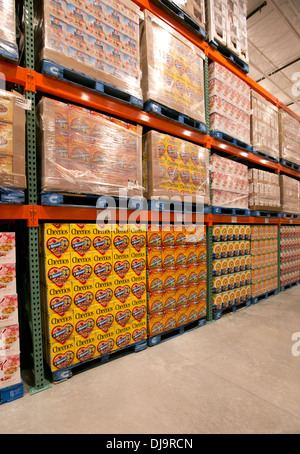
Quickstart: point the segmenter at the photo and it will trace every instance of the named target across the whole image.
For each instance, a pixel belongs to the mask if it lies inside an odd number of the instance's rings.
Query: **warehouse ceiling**
[[[248,0],[248,20],[247,18],[250,68],[249,76],[253,79],[296,113],[300,116],[300,0],[268,0],[265,2],[262,0]],[[261,10],[250,15],[264,3],[268,3]]]

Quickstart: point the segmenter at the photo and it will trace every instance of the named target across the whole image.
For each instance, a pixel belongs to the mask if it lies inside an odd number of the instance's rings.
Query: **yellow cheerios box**
[[[130,273],[138,277],[146,274],[146,268],[147,270],[146,263],[146,256],[143,256],[138,258],[132,257],[130,257]]]
[[[59,343],[53,343],[51,344],[47,342],[45,346],[46,354],[46,359],[49,366],[52,372],[67,368],[73,365],[75,357],[74,348],[74,338],[71,338],[63,344]]]
[[[109,252],[112,252],[112,228],[110,224],[105,224],[101,225],[96,223],[93,227],[92,234],[92,245],[91,250],[100,254],[100,255],[104,255]]]
[[[136,343],[141,341],[145,341],[147,338],[147,322],[145,319],[145,321],[138,323],[132,323],[131,339],[131,343]]]
[[[114,288],[113,279],[103,282],[97,279],[94,279],[94,298],[95,304],[99,304],[100,306],[105,307],[110,303],[113,301],[114,293]]]
[[[114,250],[114,254],[115,252],[121,254],[129,254],[130,248],[130,232],[127,225],[119,224],[121,225],[115,225],[112,231],[112,246]]]
[[[97,255],[97,259],[95,259],[95,255],[94,254],[93,261],[94,259],[93,266],[93,273],[92,277],[94,277],[95,281],[100,281],[98,282],[104,283],[113,279],[114,277],[113,269],[112,256],[110,256],[111,260],[110,259],[101,261],[98,261],[98,257],[101,255]]]
[[[54,314],[61,315],[63,316],[68,311],[73,309],[73,298],[72,281],[68,281],[68,283],[64,287],[60,288],[55,285],[42,286],[42,311],[48,313],[49,315]]]
[[[132,328],[131,324],[127,324],[127,325],[123,327],[121,326],[116,326],[115,331],[115,344],[113,350],[114,351],[120,349],[121,349],[127,346],[131,343],[132,335]]]
[[[79,308],[74,309],[74,337],[79,335],[83,337],[87,337],[96,327],[96,315],[95,311],[97,306],[92,304],[88,309],[83,311]]]
[[[75,254],[71,254],[71,276],[72,280],[80,283],[81,284],[86,284],[86,282],[92,279],[93,279],[93,254],[91,253],[86,255],[88,256],[86,257],[79,257]]]
[[[100,356],[111,353],[114,347],[115,343],[115,335],[114,328],[112,328],[112,329],[105,333],[103,331],[97,330],[94,332],[96,337],[96,346],[99,357]]]
[[[79,283],[81,282],[76,281],[72,281],[73,309],[78,308],[82,310],[86,310],[95,303],[94,292],[94,279],[90,279],[84,284]]]
[[[105,334],[106,333],[112,331],[113,329],[114,331],[116,306],[114,301],[112,301],[109,305],[104,308],[98,305],[96,305],[95,310],[95,330],[99,330],[100,332]]]
[[[92,236],[73,236],[71,234],[70,243],[71,255],[76,255],[79,257],[85,257],[90,254],[92,254]]]
[[[70,226],[70,240],[71,242],[72,238],[77,237],[77,236],[82,237],[86,236],[92,239],[93,229],[95,225],[96,224],[77,224],[71,223]]]
[[[40,226],[40,245],[45,252],[46,252],[46,241],[53,237],[57,239],[61,237],[68,240],[69,243],[70,237],[70,225],[68,224],[59,224],[45,223]]]
[[[70,253],[60,258],[55,257],[51,256],[46,256],[43,260],[42,266],[43,270],[43,275],[44,275],[43,279],[46,286],[53,285],[59,288],[64,287],[70,279],[71,275],[71,269]]]
[[[97,340],[96,333],[94,330],[89,336],[85,337],[79,336],[75,336],[74,341],[74,364],[82,363],[90,360],[98,356],[99,356],[97,348]]]
[[[67,311],[63,317],[55,314],[49,315],[48,316],[44,315],[42,322],[42,327],[44,335],[47,339],[49,343],[58,343],[63,344],[70,339],[74,337],[74,311]]]

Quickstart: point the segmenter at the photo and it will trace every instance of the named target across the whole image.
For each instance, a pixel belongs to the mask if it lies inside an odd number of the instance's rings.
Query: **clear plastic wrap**
[[[221,44],[226,47],[227,43],[227,0],[205,0],[206,9],[206,13],[208,34],[209,41],[217,41]]]
[[[279,134],[278,113],[278,109],[265,99],[254,91],[251,89],[251,106],[252,110],[251,121],[251,145],[258,150],[263,152],[279,160]]]
[[[0,54],[2,58],[17,60],[18,58],[18,48],[16,42],[16,24],[15,20],[16,16],[15,9],[15,0],[1,0],[0,3],[1,29],[0,30]]]
[[[23,107],[23,96],[0,89],[0,187],[8,188],[26,189],[25,164],[25,111]]]
[[[204,53],[199,49],[170,27],[150,13],[145,10],[145,18],[141,27],[141,44],[142,48],[141,55],[143,76],[142,81],[144,103],[149,100],[155,101],[174,110],[201,122],[205,123],[204,73]]]
[[[209,150],[184,140],[168,135],[154,131],[151,131],[143,136],[143,163],[145,195],[147,199],[156,198],[161,199],[174,196],[180,196],[183,201],[184,196],[190,196],[195,202],[197,196],[204,198],[203,204],[210,204],[209,177]]]
[[[300,190],[299,181],[289,177],[285,175],[280,175],[281,199],[281,203],[282,211],[284,212],[298,214],[300,213],[300,195],[299,188]]]
[[[263,209],[280,211],[281,206],[280,195],[280,184],[279,175],[257,169],[250,169],[248,173],[249,184],[249,208],[253,210],[258,210]]]
[[[205,0],[172,0],[173,2],[174,3],[184,11],[193,19],[200,25],[205,29]]]
[[[211,178],[212,200],[212,206],[234,208],[248,209],[249,182],[248,181],[248,168],[244,165],[222,157],[214,153],[211,158]]]
[[[280,226],[280,234],[281,238],[280,245],[280,282],[282,286],[284,286],[297,281],[300,279],[300,226]]]
[[[121,90],[142,100],[140,84],[141,73],[140,68],[139,43],[139,8],[129,0],[111,0],[99,1],[87,0],[83,2],[72,0],[61,2],[53,2],[49,0],[42,2],[35,2],[36,40],[36,63],[38,67],[43,59],[48,59],[58,63],[69,69],[77,71]]]
[[[280,142],[280,158],[285,159],[290,162],[300,165],[300,121],[294,117],[284,110],[280,108],[279,111],[279,120]]]
[[[221,65],[212,61],[209,65],[209,101],[210,123],[210,130],[220,131],[246,143],[250,145],[250,87],[238,77]]]
[[[142,196],[142,128],[108,116],[75,106],[44,98],[38,104],[39,126],[39,138],[41,170],[41,191],[63,191],[79,193],[119,196],[121,189],[126,191],[127,196]]]

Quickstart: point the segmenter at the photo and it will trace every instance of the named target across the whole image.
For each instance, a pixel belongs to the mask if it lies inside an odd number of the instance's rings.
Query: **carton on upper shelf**
[[[154,101],[205,124],[204,70],[204,53],[180,34],[150,13],[145,10],[144,14],[145,18],[141,26],[141,57],[143,77],[142,82],[143,98],[144,102],[150,100]]]
[[[192,19],[205,29],[206,18],[205,17],[205,1],[203,0],[172,0],[175,4],[188,14]]]
[[[300,165],[300,121],[281,108],[279,110],[279,126],[280,148],[280,158],[296,164]]]
[[[42,2],[35,2],[35,20],[36,66],[38,67],[44,59],[51,60],[71,70],[76,71],[112,86],[138,98],[142,99],[140,84],[139,30],[139,7],[129,0],[106,0],[101,3],[101,8],[97,7],[97,2],[78,2],[74,0],[68,0],[68,2],[53,2],[49,0]]]

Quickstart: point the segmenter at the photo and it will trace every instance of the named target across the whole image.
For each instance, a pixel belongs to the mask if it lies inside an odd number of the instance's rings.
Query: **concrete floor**
[[[79,433],[92,434],[203,434],[273,433],[300,434],[300,356],[292,355],[293,333],[300,332],[300,286],[294,288],[250,307],[223,316],[217,321],[141,352],[132,354],[74,376],[70,379],[32,396],[28,395],[27,386],[23,398],[0,406],[0,434],[74,434]]]

